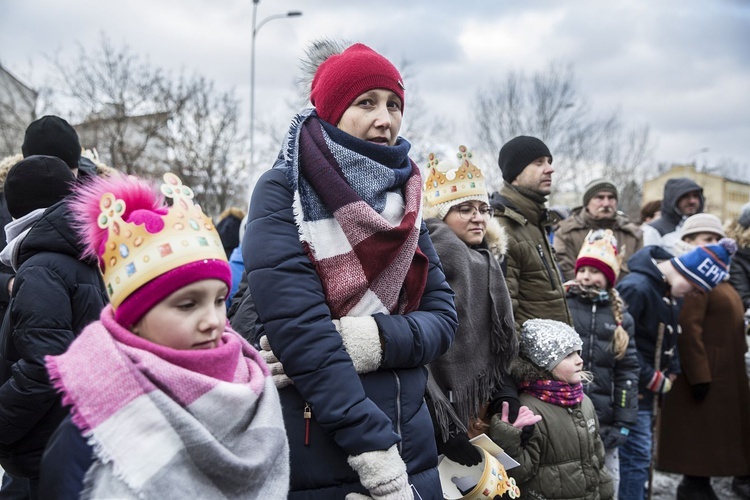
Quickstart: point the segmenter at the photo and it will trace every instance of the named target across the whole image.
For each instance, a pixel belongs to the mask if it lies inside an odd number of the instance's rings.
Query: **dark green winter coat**
[[[553,251],[548,238],[548,231],[553,223],[548,210],[543,206],[543,198],[537,201],[523,194],[516,188],[505,182],[503,188],[492,196],[491,203],[496,210],[497,221],[505,228],[508,239],[506,283],[512,300],[517,332],[521,332],[521,327],[526,320],[534,318],[551,319],[573,325],[566,301],[562,280]]]
[[[523,445],[521,438],[521,430],[501,421],[500,415],[495,415],[491,422],[490,437],[521,465],[507,471],[515,479],[521,491],[520,499],[559,499],[604,500],[614,498],[613,481],[604,465],[605,449],[599,434],[599,425],[593,404],[587,396],[575,407],[563,407],[542,401],[526,393],[521,393],[520,404],[530,408],[534,414],[542,416],[542,420],[535,425],[532,434]],[[518,382],[553,378],[550,373],[535,366],[520,356],[513,365],[513,376]]]

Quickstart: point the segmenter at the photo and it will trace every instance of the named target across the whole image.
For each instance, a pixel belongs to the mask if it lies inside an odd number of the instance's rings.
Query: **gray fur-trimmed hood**
[[[740,249],[746,248],[750,248],[750,228],[745,228],[736,221],[731,221],[724,227],[727,237],[734,239]]]

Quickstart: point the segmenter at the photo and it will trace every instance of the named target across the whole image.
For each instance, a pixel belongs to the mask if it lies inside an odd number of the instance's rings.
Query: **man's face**
[[[678,199],[677,204],[677,208],[682,215],[690,216],[695,214],[699,212],[701,199],[700,195],[700,191],[692,191],[687,193]]]
[[[586,207],[586,209],[592,218],[597,219],[606,219],[615,217],[617,209],[617,200],[614,194],[608,191],[599,191],[590,199]]]
[[[551,158],[546,156],[538,158],[525,167],[525,169],[515,178],[511,184],[528,189],[542,196],[546,196],[550,194],[551,190],[552,174],[554,170],[551,163]]]

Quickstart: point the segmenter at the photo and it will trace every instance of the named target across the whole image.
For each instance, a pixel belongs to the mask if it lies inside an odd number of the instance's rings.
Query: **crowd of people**
[[[4,472],[0,499],[145,498],[444,499],[437,465],[445,459],[465,468],[488,466],[475,438],[485,434],[520,465],[492,473],[514,486],[501,491],[521,498],[638,500],[650,495],[654,469],[682,474],[677,499],[716,499],[710,478],[731,475],[734,493],[750,500],[750,389],[744,358],[750,295],[750,202],[732,222],[705,212],[703,189],[687,177],[667,180],[662,200],[645,202],[638,224],[618,210],[619,187],[603,177],[588,183],[579,207],[549,210],[554,170],[552,150],[538,137],[522,135],[505,142],[497,157],[504,185],[492,194],[486,182],[487,165],[477,165],[466,144],[446,159],[433,152],[424,166],[410,159],[410,143],[399,135],[406,104],[404,79],[390,61],[364,44],[347,45],[326,39],[311,43],[302,64],[312,106],[294,115],[278,156],[257,183],[246,210],[228,209],[214,221],[193,201],[193,191],[171,172],[159,183],[121,174],[82,157],[76,130],[60,117],[46,116],[28,125],[20,154],[0,162],[0,221],[3,225],[0,279],[0,462]],[[461,493],[496,496],[477,481]]]

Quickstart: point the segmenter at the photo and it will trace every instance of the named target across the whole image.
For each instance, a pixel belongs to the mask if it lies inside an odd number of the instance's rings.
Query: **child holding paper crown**
[[[512,373],[519,387],[520,403],[542,418],[526,441],[521,438],[522,430],[507,423],[507,412],[493,416],[490,429],[490,437],[521,465],[507,471],[517,482],[522,494],[520,498],[554,498],[603,500],[613,498],[612,480],[604,464],[604,446],[599,434],[598,420],[592,401],[584,394],[582,382],[589,379],[590,374],[583,372],[583,361],[580,355],[582,342],[577,332],[567,324],[555,320],[531,319],[523,323],[520,336],[520,353],[512,368]]]
[[[584,391],[592,400],[600,423],[600,432],[606,451],[605,463],[613,479],[615,492],[619,481],[619,468],[618,447],[626,441],[630,428],[637,419],[637,401],[639,368],[635,344],[633,319],[625,310],[625,305],[614,287],[620,270],[618,243],[612,230],[591,230],[585,238],[574,266],[575,280],[566,283],[568,306],[573,317],[575,330],[582,336],[583,346],[581,355],[584,361],[584,370],[593,374],[593,380],[584,386]]]
[[[161,193],[174,201],[169,208],[147,182],[130,176],[95,180],[78,190],[71,204],[88,254],[97,256],[111,302],[102,312],[100,320],[88,326],[63,355],[46,357],[49,376],[72,412],[53,435],[43,460],[40,493],[43,498],[77,498],[81,494],[93,498],[284,498],[288,488],[288,449],[277,391],[261,356],[226,324],[225,301],[231,282],[230,270],[216,228],[192,200],[192,191],[172,174],[165,174]]]
[[[483,433],[487,426],[478,418],[484,414],[487,424],[493,414],[500,411],[502,402],[513,398],[517,412],[518,394],[509,372],[510,364],[517,355],[518,347],[510,298],[501,267],[507,243],[505,231],[493,216],[493,209],[489,202],[483,173],[471,161],[472,153],[463,145],[458,148],[458,162],[447,160],[439,161],[432,152],[429,157],[424,199],[424,217],[448,282],[456,294],[455,300],[459,323],[455,341],[443,356],[429,364],[431,382],[428,386],[428,401],[435,419],[438,450],[450,459],[463,465],[475,465],[481,457],[468,438]]]

